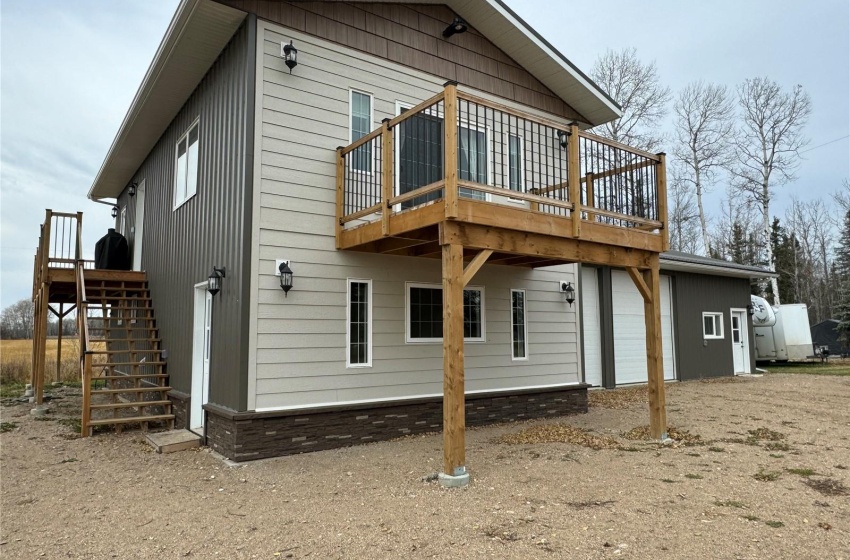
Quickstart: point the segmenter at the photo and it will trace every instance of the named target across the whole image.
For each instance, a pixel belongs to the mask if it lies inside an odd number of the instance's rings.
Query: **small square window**
[[[723,313],[706,312],[702,314],[704,339],[720,339],[724,338],[723,329]]]
[[[443,335],[443,292],[441,287],[437,285],[407,283],[407,307],[406,338],[407,342],[441,342]],[[485,342],[484,289],[479,287],[469,287],[464,290],[463,302],[464,316],[464,341]]]

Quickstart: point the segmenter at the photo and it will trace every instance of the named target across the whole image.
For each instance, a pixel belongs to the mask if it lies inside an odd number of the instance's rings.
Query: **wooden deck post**
[[[343,227],[342,223],[344,200],[345,174],[345,159],[342,153],[343,147],[338,147],[336,153],[336,217],[334,225],[335,229],[336,247],[339,249],[341,245],[340,243]]]
[[[667,193],[666,166],[666,154],[660,152],[658,155],[660,159],[657,165],[657,186],[658,208],[658,220],[662,222],[662,227],[661,231],[662,239],[662,251],[668,251],[670,247],[668,214]]]
[[[394,170],[393,149],[393,129],[389,127],[390,119],[384,119],[383,123],[382,140],[382,201],[381,208],[382,230],[382,236],[387,237],[390,232],[390,220],[392,209],[389,200],[393,197],[394,185],[394,179],[393,174]]]
[[[34,403],[36,407],[40,407],[43,401],[45,370],[46,343],[48,319],[48,303],[50,287],[50,282],[43,282],[37,307],[34,311],[34,318],[35,326],[38,330],[38,335],[33,342],[33,348],[36,353],[35,358],[34,381]]]
[[[56,382],[61,382],[61,367],[62,345],[63,331],[64,309],[64,303],[60,303],[58,318],[58,331],[57,336],[58,342],[57,347],[56,370]]]
[[[667,438],[666,404],[663,365],[663,353],[661,327],[660,292],[660,271],[659,256],[656,254],[651,257],[651,268],[640,273],[635,268],[629,268],[628,272],[644,299],[644,307],[646,334],[646,347],[650,420],[650,434],[653,439],[663,439]]]
[[[573,237],[577,238],[580,237],[581,222],[581,192],[580,169],[579,144],[579,130],[577,125],[574,124],[570,126],[568,145],[568,183],[570,202],[574,205],[570,215],[572,220],[572,229]]]
[[[463,309],[463,246],[458,244],[444,244],[442,250],[443,304],[444,405],[443,409],[444,421],[444,473],[452,477],[465,475],[465,397],[464,364]]]
[[[445,191],[445,214],[447,219],[458,218],[458,140],[457,135],[458,131],[457,118],[458,113],[457,92],[457,83],[451,81],[445,83],[445,115],[444,119],[445,137],[444,151]]]

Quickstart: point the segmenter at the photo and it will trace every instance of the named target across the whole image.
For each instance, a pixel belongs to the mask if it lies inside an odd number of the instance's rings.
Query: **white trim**
[[[405,343],[410,344],[441,344],[443,341],[443,337],[435,338],[412,338],[410,334],[410,288],[438,289],[443,290],[442,284],[413,282],[405,282]],[[463,291],[479,291],[481,295],[481,337],[464,337],[464,342],[481,343],[486,342],[486,321],[485,288],[482,286],[466,286]]]
[[[511,353],[512,361],[520,361],[527,362],[529,358],[528,322],[527,293],[525,289],[512,289],[510,291],[510,321]],[[522,293],[523,304],[524,356],[518,357],[514,355],[514,343],[515,345],[513,326],[513,294],[516,293]]]
[[[720,312],[702,312],[702,321],[701,321],[703,333],[703,338],[707,340],[716,339],[724,339],[724,313]],[[707,334],[705,331],[705,317],[710,317],[714,318],[714,334]],[[719,335],[716,331],[719,324]]]
[[[263,132],[263,103],[264,63],[263,50],[267,26],[263,20],[257,19],[257,26],[255,50],[256,63],[255,74],[254,138],[252,198],[251,229],[251,245],[249,301],[248,371],[247,390],[247,410],[254,410],[257,400],[257,363],[259,328],[259,320],[260,248],[261,193],[262,162],[263,158],[259,149],[262,145]]]
[[[346,283],[347,287],[346,296],[346,343],[345,347],[346,363],[346,368],[363,368],[372,367],[373,337],[373,292],[372,279],[348,278]],[[368,285],[367,296],[367,322],[368,326],[367,341],[367,362],[352,364],[350,360],[351,330],[351,287],[352,283],[364,283]]]
[[[125,205],[121,208],[120,219],[120,225],[119,230],[121,234],[126,238],[127,236],[126,227],[127,205]]]
[[[173,206],[172,210],[175,211],[194,197],[197,193],[201,170],[200,161],[201,136],[200,123],[200,115],[193,120],[193,121],[175,143],[174,147],[175,151],[174,168],[173,195]],[[197,175],[194,189],[190,194],[188,190],[188,173],[189,149],[188,136],[197,125],[198,140],[197,138],[198,150],[196,166]],[[179,178],[177,174],[179,155],[179,145],[184,139],[186,140],[187,174],[187,181],[185,198],[178,200],[178,184]]]
[[[276,407],[257,408],[254,412],[272,412],[294,410],[307,410],[332,406],[340,406],[376,403],[399,402],[410,401],[425,398],[433,398],[444,397],[443,393],[431,393],[427,394],[396,397],[330,402],[319,403],[315,403],[307,405],[295,405]],[[525,391],[538,389],[563,388],[573,387],[584,383],[580,381],[569,383],[563,383],[546,385],[524,386],[513,387],[502,389],[492,389],[469,391],[465,391],[465,395],[483,395],[495,393],[501,393],[513,391]]]
[[[484,0],[494,9],[516,28],[521,31],[524,35],[554,61],[564,70],[607,107],[616,114],[618,118],[623,116],[623,112],[604,95],[600,91],[598,86],[590,82],[580,73],[564,62],[561,55],[552,51],[549,47],[539,40],[534,34],[529,32],[528,28],[521,22],[514,18],[512,14],[506,10],[502,4],[494,0]],[[534,74],[526,68],[530,73]]]

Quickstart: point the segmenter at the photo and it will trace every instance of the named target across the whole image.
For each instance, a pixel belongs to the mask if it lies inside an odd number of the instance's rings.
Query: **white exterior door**
[[[750,365],[749,346],[746,310],[738,309],[730,309],[731,325],[731,334],[734,372],[737,374],[746,373],[750,373]]]
[[[593,386],[602,386],[602,359],[599,295],[598,284],[598,270],[594,268],[582,268],[581,301],[581,310],[582,332],[584,347],[585,382]]]
[[[144,227],[145,188],[145,181],[143,180],[138,186],[136,192],[136,199],[134,233],[133,262],[133,270],[138,271],[142,271],[142,254]]]
[[[612,286],[615,370],[616,384],[646,383],[648,379],[646,356],[646,332],[644,312],[644,300],[626,271],[612,271]],[[672,301],[670,277],[662,275],[660,279],[661,319],[664,379],[673,381],[676,377],[673,348],[674,335],[672,311]]]
[[[206,289],[207,283],[202,283],[195,287],[194,323],[193,336],[192,391],[190,405],[190,429],[202,436],[205,424],[205,417],[202,406],[208,402],[211,342],[212,296]]]

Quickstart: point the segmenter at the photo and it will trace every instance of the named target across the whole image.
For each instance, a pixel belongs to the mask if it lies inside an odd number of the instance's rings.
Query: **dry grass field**
[[[33,340],[0,340],[0,384],[7,385],[29,383],[31,371],[32,348]],[[62,357],[59,380],[57,379],[56,368],[56,361],[58,342],[55,338],[47,340],[45,376],[45,381],[48,383],[56,381],[71,382],[79,380],[79,342],[75,337],[63,338],[62,345]]]

